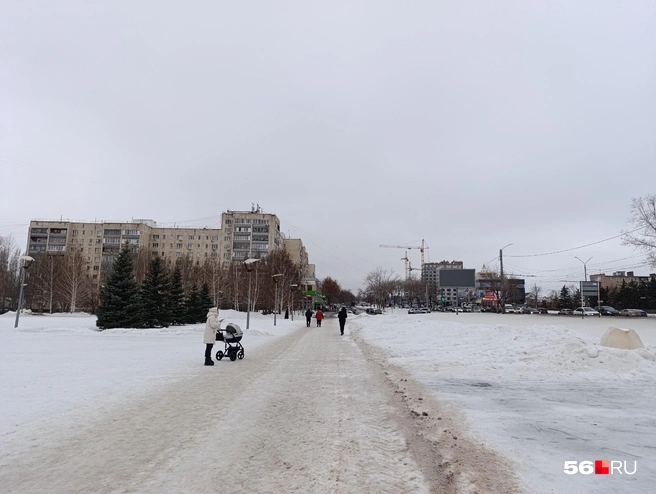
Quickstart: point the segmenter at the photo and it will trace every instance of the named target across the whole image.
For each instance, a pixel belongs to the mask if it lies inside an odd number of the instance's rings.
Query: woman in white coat
[[[223,320],[218,318],[218,307],[211,307],[208,312],[204,334],[204,343],[206,344],[205,355],[205,365],[210,366],[214,365],[211,355],[212,349],[216,339],[216,332],[220,329],[220,325]]]

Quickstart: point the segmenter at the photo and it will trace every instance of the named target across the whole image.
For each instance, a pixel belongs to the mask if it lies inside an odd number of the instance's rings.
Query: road
[[[0,484],[4,493],[119,493],[294,492],[395,493],[520,492],[504,461],[463,436],[454,414],[425,395],[417,384],[349,330],[340,337],[337,319],[327,318],[321,328],[301,328],[251,352],[245,340],[246,359],[234,362],[225,359],[212,367],[204,367],[138,399],[106,411],[102,418],[83,423],[73,432],[42,447],[4,457],[0,469]]]

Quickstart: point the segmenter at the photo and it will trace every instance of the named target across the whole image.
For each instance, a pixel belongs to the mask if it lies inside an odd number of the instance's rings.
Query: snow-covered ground
[[[379,349],[391,363],[406,370],[444,406],[441,414],[461,417],[471,438],[503,456],[529,493],[653,492],[656,478],[656,319],[580,318],[555,316],[439,313],[411,315],[399,310],[382,315],[349,316],[346,339],[361,339]],[[13,328],[15,314],[0,315],[0,449],[3,459],[0,468],[31,449],[69,436],[80,424],[98,421],[117,407],[129,405],[148,393],[185,386],[186,380],[203,374],[203,324],[151,330],[119,329],[100,332],[95,329],[95,317],[85,315],[21,316],[19,329]],[[268,350],[269,346],[305,324],[300,315],[293,322],[279,317],[274,328],[272,316],[251,315],[251,329],[246,331],[245,314],[222,310],[221,316],[242,326],[247,358],[254,349]],[[565,475],[564,461],[600,460],[638,461],[636,475]],[[611,326],[636,329],[647,348],[630,351],[600,347],[599,338]],[[352,439],[364,445],[367,437]],[[481,472],[486,469],[485,458],[481,458]],[[328,347],[339,351],[339,341]],[[336,379],[332,370],[324,379]],[[349,349],[351,359],[359,354]],[[326,331],[333,331],[330,319]],[[325,354],[327,363],[333,356]]]
[[[383,315],[358,318],[356,323],[366,340],[384,349],[394,363],[410,370],[414,377],[441,400],[455,405],[464,415],[472,434],[513,462],[528,491],[537,493],[566,492],[570,493],[607,492],[640,493],[653,492],[656,478],[656,321],[652,318],[579,318],[563,316],[440,313],[408,315],[407,311],[397,310]],[[564,473],[564,461],[622,460],[639,462],[636,475],[568,475]],[[621,350],[599,346],[600,336],[611,326],[637,330],[647,348],[638,350]]]
[[[95,325],[95,316],[80,314],[29,315],[21,314],[18,328],[14,330],[15,312],[0,315],[0,441],[5,448],[10,442],[25,447],[24,438],[34,441],[34,431],[42,430],[45,438],[67,426],[103,413],[105,409],[186,376],[204,362],[203,324],[189,325],[155,329],[114,329],[99,332]],[[220,317],[226,319],[221,327],[230,322],[238,324],[246,334],[244,345],[246,354],[259,346],[304,324],[302,316],[295,316],[294,321],[278,317],[274,328],[272,317],[252,312],[250,316],[250,330],[246,330],[246,314],[234,311],[221,311]],[[55,430],[50,426],[54,419],[58,425]],[[215,345],[213,354],[220,348]]]

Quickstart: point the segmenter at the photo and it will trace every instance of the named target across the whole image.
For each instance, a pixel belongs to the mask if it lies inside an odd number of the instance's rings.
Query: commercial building
[[[652,273],[648,276],[636,276],[633,271],[615,271],[612,275],[598,274],[594,274],[590,275],[590,281],[600,282],[600,287],[608,289],[619,289],[623,283],[629,283],[634,282],[638,283],[643,282],[648,282],[656,278],[656,273]]]

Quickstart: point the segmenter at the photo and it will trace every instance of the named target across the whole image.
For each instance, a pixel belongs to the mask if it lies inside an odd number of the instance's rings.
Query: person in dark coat
[[[310,327],[311,321],[311,319],[313,314],[312,310],[308,308],[306,312],[305,312],[307,327]]]
[[[286,309],[284,317],[284,319],[289,319],[289,311],[290,310]]]
[[[340,328],[341,335],[344,335],[344,330],[345,324],[347,317],[347,311],[345,307],[341,307],[339,314],[338,312],[338,317]]]

